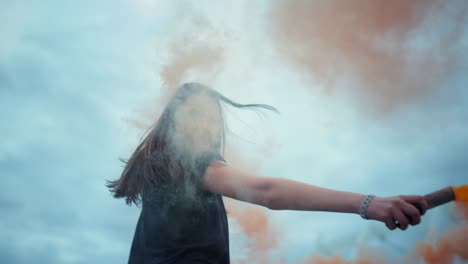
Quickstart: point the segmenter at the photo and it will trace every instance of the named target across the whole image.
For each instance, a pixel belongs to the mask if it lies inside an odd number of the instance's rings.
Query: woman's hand
[[[428,207],[427,201],[425,200],[423,196],[409,195],[411,196],[399,195],[401,196],[389,197],[375,197],[369,204],[367,212],[367,218],[375,220],[385,223],[388,229],[393,230],[398,227],[402,230],[406,230],[409,225],[418,225],[421,221],[421,216],[424,215]]]

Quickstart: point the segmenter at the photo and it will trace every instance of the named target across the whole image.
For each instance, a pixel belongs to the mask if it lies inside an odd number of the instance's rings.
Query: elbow
[[[286,209],[282,206],[280,204],[275,197],[270,197],[267,201],[264,206],[270,210],[283,210]]]
[[[282,209],[278,201],[278,190],[276,182],[274,179],[265,179],[262,184],[258,187],[260,196],[258,200],[258,204],[267,208],[271,210],[280,210]]]

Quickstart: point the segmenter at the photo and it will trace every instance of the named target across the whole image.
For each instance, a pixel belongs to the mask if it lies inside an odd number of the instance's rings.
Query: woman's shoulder
[[[217,152],[205,152],[198,156],[198,157],[195,161],[195,171],[199,176],[203,175],[205,171],[210,164],[214,162],[226,162],[223,156]]]

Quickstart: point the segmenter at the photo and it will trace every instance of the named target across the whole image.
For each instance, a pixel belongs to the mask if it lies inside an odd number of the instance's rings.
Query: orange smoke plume
[[[261,207],[243,204],[234,200],[225,198],[224,200],[227,210],[228,215],[231,219],[235,219],[241,228],[243,232],[249,239],[248,250],[248,263],[273,263],[269,258],[269,253],[277,247],[278,243],[278,234],[276,229],[271,223],[271,219],[268,215],[265,209],[259,208]]]
[[[338,256],[327,257],[323,257],[317,256],[310,258],[306,259],[302,264],[381,264],[386,263],[378,257],[374,255],[369,252],[361,252],[359,258],[356,260],[346,260]]]
[[[160,74],[166,89],[165,99],[172,94],[175,88],[179,86],[187,73],[194,71],[199,75],[203,75],[207,73],[212,73],[205,82],[213,81],[223,61],[223,48],[218,44],[220,37],[216,31],[209,22],[200,17],[194,17],[190,20],[193,28],[182,33],[173,39],[169,48],[169,60],[161,69]],[[199,80],[191,80],[194,81],[201,81]]]
[[[201,81],[204,83],[209,84],[214,81],[224,61],[224,51],[220,43],[222,38],[209,22],[198,16],[189,16],[188,19],[190,27],[184,31],[175,34],[165,48],[166,61],[162,66],[159,73],[162,83],[162,94],[154,100],[154,104],[148,106],[149,110],[140,111],[137,116],[126,121],[132,126],[139,129],[145,129],[151,126],[157,119],[175,91],[185,80],[189,74],[196,73],[197,77],[189,80],[192,81]]]
[[[272,248],[277,245],[277,238],[276,233],[272,230],[270,225],[268,216],[264,209],[256,208],[245,208],[241,209],[239,208],[230,207],[230,216],[237,220],[238,223],[241,227],[247,236],[254,239],[252,245],[255,250],[260,250],[264,251]]]
[[[454,263],[456,257],[457,257],[464,261],[468,260],[468,226],[463,227],[452,230],[441,236],[439,238],[434,245],[423,243],[418,247],[418,251],[423,259],[427,264],[449,264]]]
[[[388,111],[402,104],[427,95],[442,84],[457,66],[462,50],[462,39],[467,17],[468,7],[465,1],[421,0],[405,1],[367,0],[345,1],[336,0],[322,1],[292,1],[280,0],[275,3],[271,16],[274,41],[280,52],[296,65],[317,79],[323,81],[330,92],[337,78],[345,76],[354,83],[352,89],[362,102],[367,102],[369,107],[380,112]]]

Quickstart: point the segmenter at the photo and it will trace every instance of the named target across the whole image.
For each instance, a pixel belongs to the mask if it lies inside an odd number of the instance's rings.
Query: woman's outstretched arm
[[[362,194],[330,189],[281,178],[261,177],[235,169],[223,163],[214,163],[207,168],[202,180],[203,187],[208,190],[231,198],[263,206],[275,210],[299,210],[350,213],[358,214],[360,207],[366,196]],[[415,225],[420,223],[420,215],[425,213],[427,204],[422,196],[397,196],[384,198],[376,196],[368,208],[367,215],[369,219],[377,220],[383,222],[392,230],[398,227],[403,230],[407,228],[409,224]],[[422,208],[421,213],[415,206]]]

